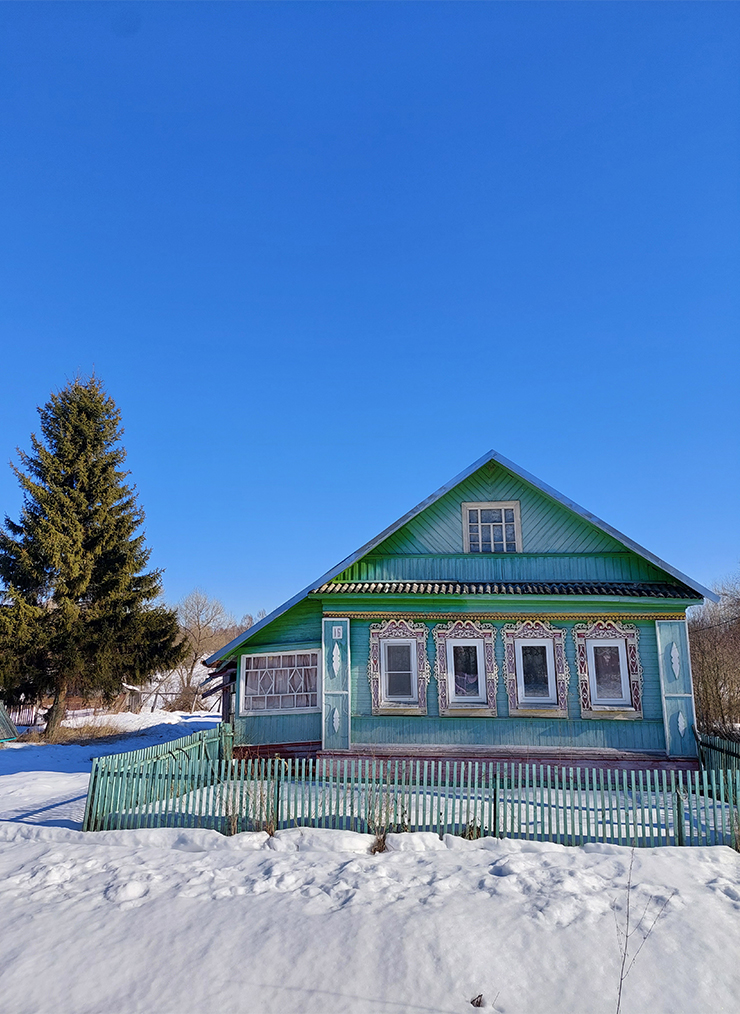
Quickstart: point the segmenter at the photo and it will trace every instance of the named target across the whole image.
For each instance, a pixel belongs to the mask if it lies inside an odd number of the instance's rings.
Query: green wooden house
[[[342,752],[407,755],[568,755],[693,757],[695,716],[685,609],[714,594],[502,456],[491,451],[353,554],[207,660],[226,687],[232,681],[235,742],[287,753]]]

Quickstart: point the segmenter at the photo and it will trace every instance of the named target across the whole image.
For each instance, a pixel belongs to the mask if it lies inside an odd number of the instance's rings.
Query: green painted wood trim
[[[442,613],[458,613],[462,615],[539,615],[543,616],[592,615],[622,615],[649,614],[649,618],[682,618],[689,607],[697,604],[692,600],[624,597],[507,595],[503,596],[473,595],[396,595],[380,593],[360,595],[313,595],[322,601],[324,615],[337,614],[395,616]]]
[[[420,554],[386,556],[373,554],[357,562],[333,579],[337,582],[372,581],[403,581],[426,580],[501,582],[538,581],[620,581],[625,582],[656,581],[676,583],[672,577],[633,552],[624,551],[615,553]]]
[[[256,655],[273,654],[294,653],[317,652],[321,652],[321,641],[320,640],[305,642],[275,642],[258,646],[248,645],[238,652],[238,658],[242,655]]]

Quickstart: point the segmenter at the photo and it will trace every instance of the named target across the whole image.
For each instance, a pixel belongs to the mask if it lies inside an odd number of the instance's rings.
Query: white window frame
[[[387,704],[415,704],[418,700],[418,676],[417,653],[417,640],[410,638],[380,638],[381,683],[382,689],[382,703]],[[412,691],[410,696],[390,696],[388,692],[387,671],[387,647],[398,645],[406,645],[410,648],[411,670],[411,685]]]
[[[630,683],[627,659],[626,640],[619,638],[587,638],[586,645],[592,706],[595,710],[600,707],[631,707]],[[597,695],[596,672],[594,653],[594,647],[614,647],[618,647],[619,653],[622,694],[621,698],[601,698]]]
[[[319,647],[294,649],[286,648],[270,651],[264,651],[243,654],[240,658],[239,667],[240,681],[239,704],[239,717],[252,717],[282,715],[296,715],[322,713],[322,678],[321,647]],[[245,697],[254,695],[247,695],[246,688],[246,658],[265,657],[271,657],[289,654],[317,654],[317,703],[316,707],[247,710],[245,706]]]
[[[486,692],[486,677],[484,651],[484,640],[480,638],[451,638],[446,640],[446,650],[449,696],[450,703],[454,705],[469,705],[486,703],[487,699]],[[478,675],[478,696],[456,696],[455,691],[454,647],[459,646],[468,647],[472,645],[476,647]]]
[[[470,553],[470,546],[468,510],[473,509],[483,510],[492,509],[512,509],[514,514],[516,553],[523,553],[522,544],[521,518],[520,501],[494,501],[492,502],[466,502],[461,504],[462,512],[463,546],[466,554]],[[484,554],[477,551],[476,556],[499,556],[512,555],[505,553],[498,553]]]
[[[552,638],[517,638],[514,643],[515,647],[518,700],[519,707],[530,707],[535,708],[550,705],[557,705],[558,701],[555,668],[554,647]],[[543,646],[546,650],[548,685],[549,693],[547,697],[532,697],[526,695],[525,690],[523,667],[522,650],[525,646],[539,647]]]

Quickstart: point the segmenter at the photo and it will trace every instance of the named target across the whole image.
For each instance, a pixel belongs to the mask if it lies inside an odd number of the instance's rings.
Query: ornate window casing
[[[581,717],[598,719],[609,718],[642,718],[642,676],[643,672],[638,649],[639,632],[635,624],[624,624],[614,620],[599,620],[589,624],[576,624],[573,630],[578,670]],[[614,663],[618,660],[618,671],[622,688],[619,698],[614,697],[598,699],[597,669],[597,651],[612,646],[617,649],[617,654],[609,652]],[[608,679],[617,673],[606,673]]]
[[[459,620],[435,626],[434,635],[436,654],[435,672],[438,686],[440,716],[474,717],[495,717],[498,670],[494,655],[495,629],[492,624],[469,620]],[[466,699],[456,685],[455,648],[467,649],[468,660],[475,659],[474,666],[478,673],[469,674],[478,678],[477,692]],[[475,648],[475,655],[471,653],[470,648]]]
[[[504,647],[504,678],[506,686],[510,716],[568,718],[567,700],[570,671],[565,655],[565,631],[552,627],[548,621],[530,619],[515,623],[506,624],[502,631]],[[527,699],[524,692],[524,647],[544,648],[547,667],[548,693],[540,702],[534,697]]]
[[[427,654],[427,644],[428,628],[426,624],[403,619],[392,619],[381,623],[373,623],[370,627],[370,645],[368,665],[368,675],[371,692],[372,715],[427,715],[427,689],[431,674]],[[412,674],[415,678],[410,695],[396,698],[389,696],[388,677],[388,648],[394,644],[410,644]]]

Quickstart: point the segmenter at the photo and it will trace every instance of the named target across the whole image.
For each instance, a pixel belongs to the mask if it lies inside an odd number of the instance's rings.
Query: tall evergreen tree
[[[100,692],[109,699],[119,692],[123,681],[139,685],[156,671],[175,666],[183,654],[176,613],[156,602],[161,590],[161,571],[145,571],[150,554],[140,529],[144,518],[134,486],[128,484],[119,411],[96,377],[74,380],[40,409],[41,438],[31,435],[32,453],[19,452],[21,467],[12,466],[25,496],[18,523],[7,517],[0,531],[0,577],[4,585],[4,607],[0,609],[0,682],[10,697],[21,692],[53,695],[53,705],[47,717],[47,736],[53,737],[64,717],[67,695],[73,688],[84,694]]]

